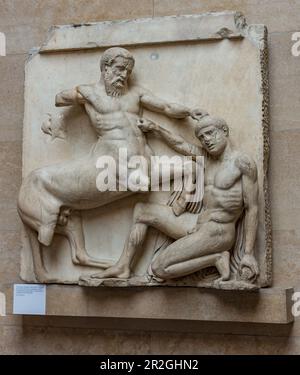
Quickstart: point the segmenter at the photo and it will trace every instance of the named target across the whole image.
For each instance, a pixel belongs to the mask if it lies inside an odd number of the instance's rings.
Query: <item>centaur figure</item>
[[[96,163],[100,156],[112,156],[118,165],[119,148],[127,148],[128,159],[134,155],[144,156],[148,160],[152,153],[143,132],[137,125],[142,115],[143,108],[161,113],[173,119],[198,118],[201,113],[201,109],[192,111],[182,105],[169,103],[154,96],[148,91],[138,86],[130,85],[129,78],[134,66],[134,58],[130,52],[125,49],[115,47],[107,50],[103,53],[100,64],[101,72],[100,81],[94,84],[84,85],[59,93],[56,97],[56,106],[83,105],[92,125],[97,133],[98,139],[86,157],[45,167],[33,171],[25,178],[21,187],[18,202],[19,213],[28,233],[32,247],[34,268],[36,277],[39,282],[56,282],[49,275],[43,263],[40,243],[48,247],[51,243],[55,232],[66,236],[70,243],[73,263],[82,265],[106,268],[112,264],[108,261],[100,261],[89,256],[85,248],[84,238],[79,210],[96,208],[127,195],[131,191],[98,191],[96,184],[97,172]],[[128,179],[133,171],[128,169]],[[140,173],[143,180],[143,173],[141,169]]]

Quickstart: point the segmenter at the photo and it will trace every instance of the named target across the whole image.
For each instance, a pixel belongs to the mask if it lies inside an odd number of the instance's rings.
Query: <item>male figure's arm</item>
[[[57,94],[55,98],[55,105],[56,107],[69,106],[76,104],[84,104],[85,100],[83,96],[78,92],[77,88],[73,88],[75,89],[65,90]]]
[[[147,91],[142,91],[140,98],[141,104],[142,106],[151,111],[161,113],[171,118],[180,119],[184,119],[190,116],[196,120],[202,117],[206,112],[200,109],[192,110],[183,105],[174,103],[170,103],[153,95]]]
[[[158,137],[163,139],[172,149],[181,154],[187,156],[191,156],[195,158],[198,156],[203,155],[203,151],[201,147],[187,142],[184,138],[179,135],[172,133],[166,129],[148,120],[142,119],[138,121],[139,128],[144,132],[151,132]]]
[[[245,254],[241,262],[240,267],[241,271],[243,267],[249,267],[253,274],[253,278],[258,276],[259,272],[257,262],[254,256],[254,248],[257,230],[258,222],[258,191],[257,174],[257,170],[255,162],[246,155],[239,156],[238,163],[239,167],[242,173],[242,184],[243,198],[245,210]]]

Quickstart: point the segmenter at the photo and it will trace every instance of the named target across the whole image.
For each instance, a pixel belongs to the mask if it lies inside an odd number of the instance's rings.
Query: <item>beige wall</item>
[[[81,23],[81,22],[168,15],[200,13],[209,11],[242,10],[250,23],[264,23],[269,27],[270,65],[271,140],[270,176],[274,247],[274,285],[299,289],[300,283],[300,230],[299,225],[300,193],[299,185],[300,169],[300,59],[291,55],[291,34],[300,30],[300,0],[87,0],[0,0],[0,31],[5,33],[7,38],[7,57],[0,57],[0,159],[1,163],[0,174],[0,291],[8,291],[8,304],[11,304],[11,285],[19,281],[20,230],[21,226],[16,210],[16,199],[21,180],[21,156],[23,101],[24,64],[26,53],[31,47],[40,45],[45,39],[47,29],[53,24]],[[169,323],[117,320],[56,317],[26,317],[8,316],[0,319],[0,353],[22,353],[26,354],[43,353],[106,354],[172,354],[259,353],[263,354],[300,353],[300,316],[293,326],[266,326],[245,324],[199,323]],[[159,332],[162,326],[170,332]]]

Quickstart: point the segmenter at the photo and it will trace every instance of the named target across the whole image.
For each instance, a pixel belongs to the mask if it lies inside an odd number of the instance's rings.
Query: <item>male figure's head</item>
[[[101,58],[100,65],[101,73],[103,77],[107,94],[113,96],[117,96],[122,95],[125,91],[127,87],[127,82],[130,75],[134,66],[134,58],[132,54],[127,50],[123,48],[118,47],[114,47],[109,49],[104,52]]]
[[[196,137],[199,139],[203,147],[211,156],[218,157],[222,154],[225,149],[228,142],[229,130],[227,123],[224,119],[207,115],[200,119],[196,127],[195,132]]]

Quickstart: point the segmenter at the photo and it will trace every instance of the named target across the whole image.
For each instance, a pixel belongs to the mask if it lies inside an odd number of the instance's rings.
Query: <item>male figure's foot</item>
[[[220,278],[216,280],[219,281],[228,281],[230,278],[230,253],[227,251],[223,251],[219,256],[218,260],[217,260],[215,265],[217,269],[220,274]]]
[[[105,270],[97,273],[90,276],[90,278],[102,279],[109,278],[113,278],[128,279],[130,276],[130,268],[122,265],[115,264],[117,265],[112,266]]]
[[[89,266],[94,267],[105,269],[109,269],[108,268],[113,266],[113,262],[106,260],[100,260],[91,256],[88,255],[87,251],[84,249],[77,253],[81,253],[79,254],[75,254],[72,258],[73,263],[77,265]]]

